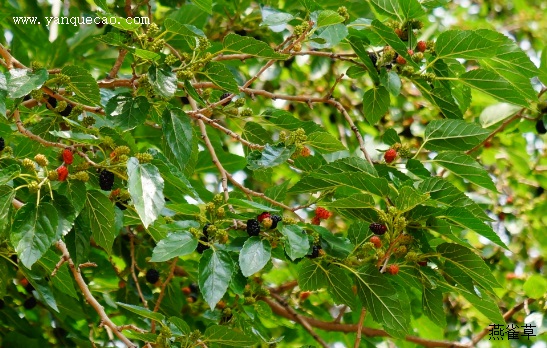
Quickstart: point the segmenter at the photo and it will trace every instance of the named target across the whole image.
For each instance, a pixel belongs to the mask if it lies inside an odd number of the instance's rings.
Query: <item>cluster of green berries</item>
[[[337,13],[341,16],[344,17],[344,21],[350,20],[349,19],[350,17],[347,8],[344,6],[342,6],[337,9]]]
[[[296,37],[300,36],[306,32],[310,27],[310,26],[309,22],[305,21],[301,23],[301,24],[294,27],[294,31],[293,32]]]

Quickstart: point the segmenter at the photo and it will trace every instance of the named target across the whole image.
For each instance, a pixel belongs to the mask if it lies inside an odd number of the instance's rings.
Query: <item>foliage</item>
[[[0,344],[4,346],[89,346],[115,344],[164,347],[277,345],[284,346],[322,345],[373,346],[390,339],[399,347],[426,346],[463,347],[488,335],[488,324],[535,324],[543,335],[546,285],[542,255],[547,251],[544,229],[547,223],[545,135],[547,66],[545,19],[536,16],[543,10],[532,2],[495,2],[459,7],[459,2],[403,0],[393,1],[291,1],[105,1],[64,3],[62,13],[91,20],[85,25],[55,25],[48,16],[54,11],[47,2],[32,0],[24,2],[7,1],[2,10],[0,90],[0,194]],[[150,17],[151,24],[127,24],[125,17]],[[37,16],[41,24],[20,24],[17,16]],[[511,344],[529,345],[542,338],[522,336]],[[117,23],[103,23],[101,18],[117,18]]]

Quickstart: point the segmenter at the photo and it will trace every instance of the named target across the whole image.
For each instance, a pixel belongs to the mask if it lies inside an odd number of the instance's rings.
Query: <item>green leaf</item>
[[[473,215],[483,221],[492,221],[484,211],[464,193],[449,182],[444,179],[436,177],[431,177],[426,179],[419,185],[418,189],[423,192],[430,194],[430,198],[440,203],[442,203],[446,206],[461,207],[465,208]]]
[[[200,289],[211,310],[213,310],[225,293],[228,288],[234,269],[234,265],[231,257],[226,251],[220,250],[214,251],[210,249],[204,251],[199,264],[198,279]]]
[[[273,59],[285,59],[288,55],[281,54],[273,50],[269,45],[264,42],[258,40],[251,37],[246,37],[242,36],[232,33],[230,33],[224,38],[223,43],[223,51],[236,53],[247,54],[262,58]]]
[[[379,86],[368,90],[364,93],[363,98],[363,111],[365,115],[365,118],[370,125],[376,124],[383,116],[388,110],[390,103],[390,95],[387,89],[383,86]]]
[[[453,207],[444,212],[444,217],[452,222],[457,225],[468,229],[477,233],[487,238],[498,245],[508,250],[508,248],[503,242],[498,235],[494,232],[490,226],[486,224],[478,218],[472,215],[467,209],[459,207]]]
[[[38,207],[33,203],[26,203],[15,215],[11,233],[11,242],[20,260],[24,266],[30,269],[35,262],[39,260],[42,256],[56,240],[57,233],[58,219],[57,212],[54,206],[48,203],[42,203]]]
[[[166,108],[162,116],[162,130],[166,141],[177,160],[177,165],[182,168],[186,165],[191,158],[192,150],[192,141],[193,135],[192,128],[189,117],[185,113],[184,111],[178,108]]]
[[[8,183],[20,175],[21,171],[20,165],[16,164],[11,164],[6,167],[2,168],[0,168],[0,185],[4,185]]]
[[[152,164],[148,163],[144,164],[140,164],[137,158],[132,157],[127,161],[128,183],[128,190],[136,210],[145,228],[152,224],[159,216],[165,204],[164,193],[163,195],[164,181],[158,169]]]
[[[325,273],[320,263],[316,262],[306,259],[305,259],[299,264],[301,265],[298,274],[298,284],[301,290],[306,291],[313,291],[325,288],[328,284],[327,278],[325,277]]]
[[[73,180],[69,180],[62,183],[59,188],[58,192],[66,197],[71,203],[77,216],[79,215],[86,202],[86,187],[84,182]]]
[[[68,198],[59,194],[52,203],[56,209],[58,214],[58,223],[57,232],[55,238],[58,239],[67,234],[71,230],[77,215],[76,211]]]
[[[164,24],[166,31],[175,33],[182,36],[189,37],[197,37],[202,36],[197,33],[192,29],[194,28],[190,25],[184,24],[172,18],[166,18],[164,22]]]
[[[347,187],[355,190],[368,192],[379,195],[387,195],[389,192],[388,183],[385,178],[379,178],[375,169],[367,162],[361,158],[351,157],[346,158],[327,164],[316,170],[309,175],[304,177],[289,190],[289,192],[297,193],[308,192],[316,192],[338,187]]]
[[[405,19],[416,19],[426,14],[422,6],[418,0],[399,0],[400,11]]]
[[[475,282],[488,291],[493,291],[494,288],[501,288],[501,286],[494,277],[490,269],[481,258],[469,249],[458,244],[448,243],[444,243],[436,247],[437,251],[447,260],[444,262],[448,262],[462,271],[466,275],[472,278]]]
[[[476,31],[468,30],[449,30],[440,34],[435,43],[435,51],[437,55],[437,59],[453,58],[474,59],[480,59],[493,56],[496,52],[496,49],[498,45],[495,41],[489,40],[483,36],[479,35]]]
[[[317,18],[317,28],[328,26],[344,22],[344,17],[340,16],[336,11],[330,10],[322,10],[324,11],[319,11]]]
[[[422,299],[423,310],[425,315],[435,324],[440,327],[446,327],[446,318],[443,305],[443,296],[442,292],[438,289],[432,289],[424,286],[423,290]]]
[[[258,236],[253,236],[246,240],[239,254],[239,263],[242,274],[246,277],[248,277],[259,271],[267,264],[271,257],[271,248],[270,243],[266,240],[261,240]]]
[[[15,68],[10,70],[6,75],[7,88],[8,96],[11,98],[19,98],[29,94],[33,90],[40,88],[44,84],[48,77],[48,73],[46,69],[38,69],[34,71],[27,69],[21,69]]]
[[[209,327],[205,330],[204,335],[206,337],[205,342],[216,343],[223,345],[230,346],[235,346],[239,347],[250,346],[256,344],[256,342],[253,338],[235,330],[225,326],[215,325]]]
[[[153,88],[155,93],[160,96],[165,98],[169,98],[173,97],[177,89],[177,78],[175,74],[167,67],[160,68],[153,64],[149,67],[148,73],[149,81]]]
[[[353,49],[358,56],[360,60],[364,63],[372,79],[375,83],[379,83],[380,79],[376,67],[372,61],[366,48],[366,44],[363,40],[359,39],[353,39],[349,41]]]
[[[505,103],[496,103],[498,104],[489,105],[483,109],[480,115],[480,122],[483,128],[488,128],[516,114],[521,108],[517,106],[511,104]]]
[[[101,192],[95,190],[87,191],[85,206],[80,215],[84,220],[86,224],[92,232],[92,236],[96,243],[110,253],[112,245],[117,234],[114,227],[115,219],[113,203]]]
[[[192,3],[205,12],[209,14],[212,14],[212,0],[193,0]]]
[[[400,94],[401,87],[402,85],[401,80],[399,76],[396,72],[382,68],[380,72],[380,81],[383,86],[388,90],[390,94],[396,97]],[[389,107],[389,102],[388,105]]]
[[[196,249],[198,241],[192,234],[186,231],[177,232],[169,233],[167,237],[159,241],[154,249],[150,262],[162,262],[167,261],[173,258],[183,256],[192,253]]]
[[[543,276],[534,274],[529,277],[523,285],[523,289],[527,297],[539,299],[547,293],[547,280]]]
[[[429,200],[429,194],[425,193],[421,194],[413,188],[408,186],[405,186],[399,189],[399,194],[395,201],[395,205],[398,209],[400,213],[406,212],[423,203]]]
[[[354,245],[346,238],[339,235],[335,235],[329,230],[321,226],[317,226],[313,225],[315,226],[311,226],[313,230],[319,234],[321,238],[321,245],[327,254],[337,258],[344,259],[348,257],[354,249]]]
[[[427,99],[439,108],[445,117],[452,119],[462,119],[463,117],[462,112],[450,90],[446,88],[442,87],[433,88],[424,80],[418,79],[414,79],[415,83],[422,93],[425,98]]]
[[[87,69],[77,66],[66,66],[62,68],[62,73],[70,77],[70,81],[67,85],[77,96],[76,100],[92,105],[101,105],[101,99],[98,85],[96,81]]]
[[[465,154],[453,151],[446,151],[438,154],[433,160],[433,162],[439,164],[453,173],[457,176],[469,181],[477,185],[485,188],[494,192],[497,192],[496,187],[487,171],[470,156]]]
[[[7,185],[0,185],[0,235],[9,221],[8,217],[11,209],[13,200],[15,197],[15,190],[11,187]]]
[[[161,322],[165,319],[164,315],[160,313],[154,312],[146,308],[134,305],[124,303],[120,302],[116,302],[117,305],[125,309],[142,317],[154,320],[160,322]]]
[[[244,209],[249,209],[262,211],[271,212],[277,212],[280,210],[252,201],[246,200],[233,198],[229,198],[228,204]]]
[[[431,174],[419,160],[412,159],[408,159],[406,165],[406,169],[413,173],[415,175],[421,178],[427,178],[431,177]]]
[[[348,237],[353,244],[357,246],[364,242],[368,241],[368,239],[372,234],[369,229],[369,224],[361,221],[354,221],[350,226],[348,230]]]
[[[378,12],[391,18],[394,18],[402,20],[402,19],[399,15],[399,1],[393,0],[371,0],[370,3],[374,8]]]
[[[403,335],[409,330],[410,324],[410,313],[406,313],[402,310],[402,306],[397,297],[396,289],[386,280],[385,275],[380,273],[374,264],[363,267],[355,274],[356,278],[357,292],[358,296],[375,321],[383,325],[385,329],[396,337]]]
[[[352,288],[352,283],[349,277],[345,271],[340,268],[336,266],[331,264],[328,268],[326,275],[329,285],[328,289],[333,299],[336,304],[343,304],[348,305],[351,309],[355,310],[356,304],[356,300],[355,295]]]
[[[320,132],[313,132],[307,136],[306,144],[321,152],[331,153],[332,152],[346,150],[346,147],[336,138],[332,134],[322,131]]]
[[[521,93],[504,78],[494,72],[483,69],[474,69],[459,76],[459,80],[463,83],[495,98],[500,100],[527,108],[530,106],[528,101],[523,97]]]
[[[125,131],[132,129],[144,123],[147,117],[150,107],[150,105],[146,97],[142,96],[134,97],[127,93],[119,94],[110,99],[107,103],[105,110],[106,114],[110,117],[114,125]]]
[[[302,228],[296,225],[283,225],[280,232],[284,236],[285,242],[285,250],[290,259],[293,260],[303,257],[308,254],[310,247],[309,241],[307,235]]]
[[[434,151],[449,150],[463,151],[470,150],[488,137],[489,131],[473,123],[468,123],[462,120],[434,120],[429,123],[425,130],[424,140],[426,148]]]
[[[204,70],[199,73],[206,76],[212,83],[228,92],[237,94],[239,91],[238,85],[233,75],[230,71],[224,64],[217,62],[209,62]]]
[[[171,323],[177,327],[183,335],[187,335],[191,333],[191,329],[190,328],[186,322],[180,318],[173,316],[168,319],[170,323]]]
[[[94,135],[82,133],[78,133],[69,131],[54,130],[56,131],[49,131],[50,134],[56,137],[76,141],[87,144],[96,145],[100,144],[102,141],[101,139]]]
[[[294,146],[287,147],[283,144],[278,144],[274,145],[266,144],[262,151],[254,151],[249,154],[247,159],[248,163],[248,168],[251,170],[255,170],[273,167],[277,166],[287,161],[291,156],[294,152],[295,149]]]
[[[363,193],[357,193],[350,196],[338,199],[334,201],[328,202],[323,202],[322,205],[327,208],[332,208],[336,209],[345,208],[356,208],[354,209],[363,208],[375,208],[376,204],[373,197],[369,194]]]

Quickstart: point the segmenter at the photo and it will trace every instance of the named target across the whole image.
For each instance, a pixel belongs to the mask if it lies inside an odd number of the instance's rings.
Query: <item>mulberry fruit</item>
[[[375,248],[379,249],[380,248],[382,244],[380,238],[377,236],[373,236],[370,238],[370,242],[374,244]]]
[[[399,266],[397,264],[393,264],[389,266],[387,270],[391,275],[395,275],[398,274],[399,270]]]
[[[319,218],[320,219],[327,219],[331,217],[332,213],[325,209],[320,207],[317,207],[315,211],[315,216]]]
[[[201,254],[206,250],[210,248],[211,247],[207,244],[202,244],[204,243],[208,243],[208,238],[206,237],[201,237],[199,240],[196,250],[199,254]]]
[[[385,224],[377,223],[371,223],[369,226],[369,228],[373,233],[377,235],[381,235],[385,234],[387,230],[387,226]]]
[[[55,108],[57,105],[57,99],[52,96],[49,96],[47,102],[47,103],[51,105],[52,108]]]
[[[67,166],[73,163],[73,154],[71,150],[67,148],[65,148],[62,153],[63,160]]]
[[[394,149],[388,149],[384,154],[384,159],[386,163],[392,163],[395,159],[397,156],[397,151]]]
[[[543,121],[544,120],[539,120],[536,124],[536,130],[538,133],[539,134],[546,134],[547,132],[547,130]]]
[[[220,98],[219,101],[224,99],[230,96],[232,94],[228,93],[223,93]],[[229,101],[226,101],[220,104],[223,106],[227,106],[226,105],[230,104],[231,100],[227,100]]]
[[[426,51],[427,47],[427,46],[426,42],[422,41],[419,41],[417,44],[416,49],[417,51],[422,52],[422,53]]]
[[[115,179],[114,173],[111,172],[107,170],[102,170],[99,176],[99,184],[101,189],[105,191],[108,191],[112,190],[114,182],[114,177]]]
[[[66,117],[70,115],[73,109],[73,106],[70,104],[69,104],[65,107],[66,108],[58,113],[61,115]]]
[[[3,151],[5,147],[5,142],[3,137],[0,137],[0,151]]]
[[[283,220],[281,216],[275,215],[273,215],[271,216],[272,222],[271,228],[274,229],[278,226],[276,225]]]
[[[260,222],[261,222],[266,218],[270,218],[271,216],[272,215],[268,212],[265,212],[261,213],[261,214],[257,216],[257,220]]]
[[[37,300],[33,297],[29,297],[23,304],[24,308],[28,310],[33,309],[37,304]]]
[[[406,64],[406,58],[405,60],[402,56],[398,55],[400,56],[397,56],[396,61],[397,64],[402,65]]]
[[[159,273],[156,269],[148,269],[145,276],[147,282],[152,283],[150,284],[155,284],[159,279],[160,274]]]
[[[58,180],[61,181],[65,181],[68,176],[69,172],[67,167],[63,166],[61,166],[57,168],[56,173],[57,171]]]
[[[322,249],[320,245],[315,245],[312,247],[312,251],[311,254],[308,255],[309,258],[315,258],[319,257],[320,253],[321,248]]]
[[[260,232],[260,226],[258,220],[252,219],[251,219],[247,221],[247,226],[246,230],[249,236],[258,236]]]
[[[209,236],[208,229],[208,227],[212,225],[208,223],[209,224],[204,225],[203,229],[202,230],[203,233],[206,238],[210,237]]]

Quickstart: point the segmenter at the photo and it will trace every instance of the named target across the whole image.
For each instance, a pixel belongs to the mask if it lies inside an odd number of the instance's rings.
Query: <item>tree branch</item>
[[[78,267],[76,267],[70,256],[67,248],[64,242],[60,240],[57,243],[57,248],[61,251],[63,258],[67,260],[70,269],[76,281],[86,300],[95,310],[99,315],[104,326],[110,328],[115,335],[128,347],[137,347],[137,345],[133,344],[121,331],[118,326],[113,323],[104,310],[104,308],[93,296],[82,276]]]

